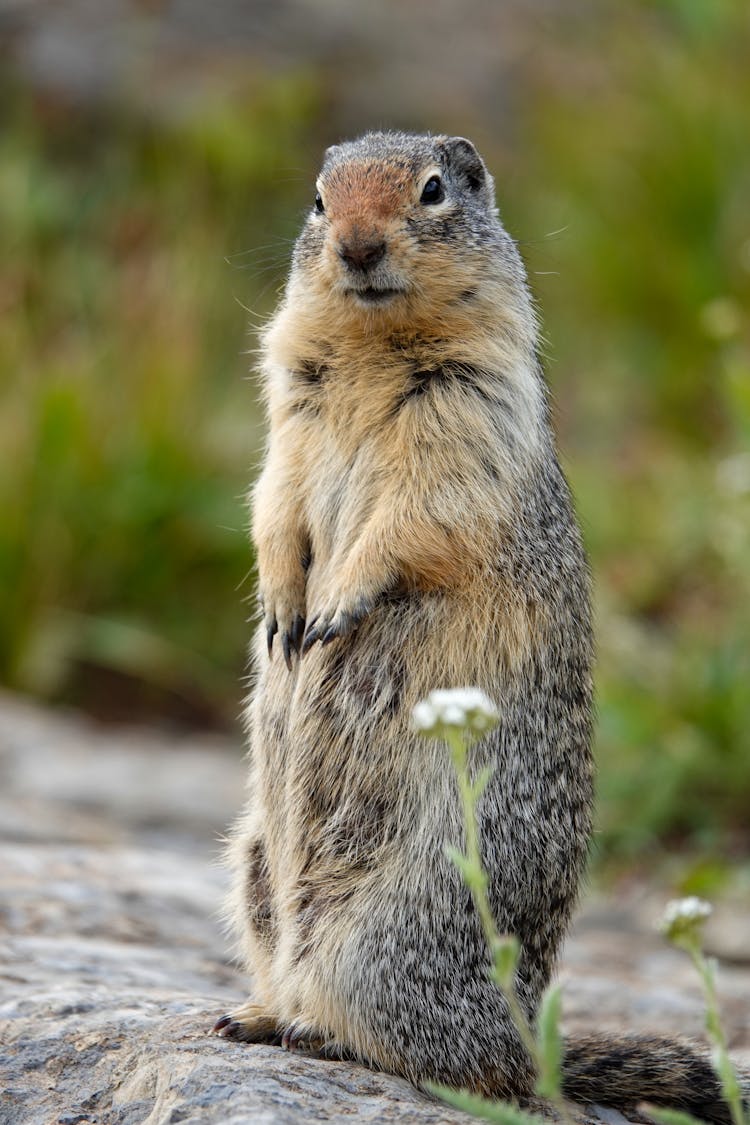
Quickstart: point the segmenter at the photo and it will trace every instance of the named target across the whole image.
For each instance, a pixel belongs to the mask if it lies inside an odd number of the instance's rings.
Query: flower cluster
[[[496,725],[499,720],[499,714],[496,707],[480,688],[461,688],[437,690],[432,691],[429,696],[414,707],[412,717],[414,728],[422,734],[442,737],[449,730],[469,731],[478,735],[486,732]]]
[[[680,944],[693,940],[697,940],[701,926],[712,913],[712,908],[709,903],[695,896],[691,896],[669,902],[666,907],[660,925],[660,929],[670,941]]]

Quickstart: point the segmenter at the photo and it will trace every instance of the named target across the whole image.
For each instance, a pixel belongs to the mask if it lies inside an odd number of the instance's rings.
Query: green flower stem
[[[567,1125],[573,1125],[561,1092],[559,1077],[559,1059],[548,1060],[538,1044],[517,994],[515,976],[518,957],[518,943],[514,937],[500,935],[489,903],[487,876],[481,861],[476,806],[489,778],[489,772],[483,771],[473,783],[468,771],[468,741],[464,733],[454,728],[447,728],[445,732],[457,777],[466,835],[466,854],[462,855],[451,848],[450,852],[472,894],[492,960],[492,979],[504,996],[521,1041],[531,1060],[537,1076],[537,1092],[549,1098]]]
[[[736,1072],[728,1053],[726,1038],[721,1021],[716,986],[715,962],[703,954],[699,939],[695,933],[691,932],[683,938],[676,941],[689,955],[701,979],[706,1003],[706,1027],[707,1033],[715,1048],[714,1068],[720,1081],[723,1096],[729,1106],[733,1125],[750,1125],[750,1118],[743,1109],[742,1094]]]

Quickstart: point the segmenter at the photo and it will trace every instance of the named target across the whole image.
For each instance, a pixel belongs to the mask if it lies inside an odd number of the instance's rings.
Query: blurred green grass
[[[167,129],[110,112],[100,120],[6,89],[0,147],[1,359],[4,376],[1,434],[7,467],[0,483],[3,516],[0,525],[0,664],[3,681],[22,689],[103,709],[169,710],[204,721],[238,712],[238,682],[247,636],[242,600],[253,588],[243,497],[259,452],[261,425],[245,352],[253,344],[242,305],[252,301],[259,314],[271,305],[296,224],[299,170],[283,169],[291,153],[303,160],[305,130],[316,107],[316,91],[305,78],[269,84],[239,107]]]
[[[262,447],[262,425],[246,352],[255,342],[248,328],[272,308],[322,147],[331,140],[324,78],[310,73],[257,82],[243,98],[182,122],[147,123],[113,107],[85,115],[5,81],[0,106],[0,354],[4,470],[0,482],[0,678],[15,688],[115,717],[167,714],[190,722],[233,722],[238,710],[254,583],[243,496]],[[597,588],[600,803],[599,855],[619,862],[685,845],[709,855],[747,854],[750,841],[750,91],[746,11],[732,0],[712,5],[677,1],[624,8],[606,27],[586,19],[572,25],[520,101],[513,139],[478,137],[496,176],[503,217],[523,249],[544,315],[547,359],[566,465],[576,494]]]

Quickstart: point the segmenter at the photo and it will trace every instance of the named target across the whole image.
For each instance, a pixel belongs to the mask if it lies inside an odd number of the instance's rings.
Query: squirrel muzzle
[[[347,270],[357,273],[365,273],[378,265],[385,258],[387,247],[386,241],[379,232],[362,233],[356,225],[343,237],[339,237],[336,247],[336,251]]]

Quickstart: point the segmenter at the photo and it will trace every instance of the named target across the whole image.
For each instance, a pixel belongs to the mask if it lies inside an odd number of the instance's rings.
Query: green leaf
[[[537,1033],[541,1071],[536,1084],[536,1091],[539,1096],[554,1100],[560,1098],[562,1046],[562,1040],[559,1029],[561,1013],[561,987],[558,985],[547,990],[542,1000],[538,1020],[538,1029]]]
[[[426,1086],[432,1093],[449,1104],[480,1119],[500,1123],[500,1125],[546,1125],[541,1117],[524,1111],[509,1103],[492,1101],[466,1091],[457,1090],[437,1084],[430,1083]]]
[[[506,935],[493,947],[494,974],[502,989],[508,989],[513,986],[517,966],[520,953],[520,945],[516,937],[512,935]]]
[[[484,791],[494,771],[493,765],[488,765],[479,771],[471,786],[471,792],[475,802],[477,801]]]
[[[724,1099],[729,1105],[736,1104],[741,1105],[742,1092],[735,1068],[726,1050],[723,1045],[714,1052],[713,1066],[716,1073],[719,1078]]]
[[[467,882],[474,876],[474,868],[469,859],[458,849],[452,845],[446,843],[445,848],[446,855],[457,868]]]

